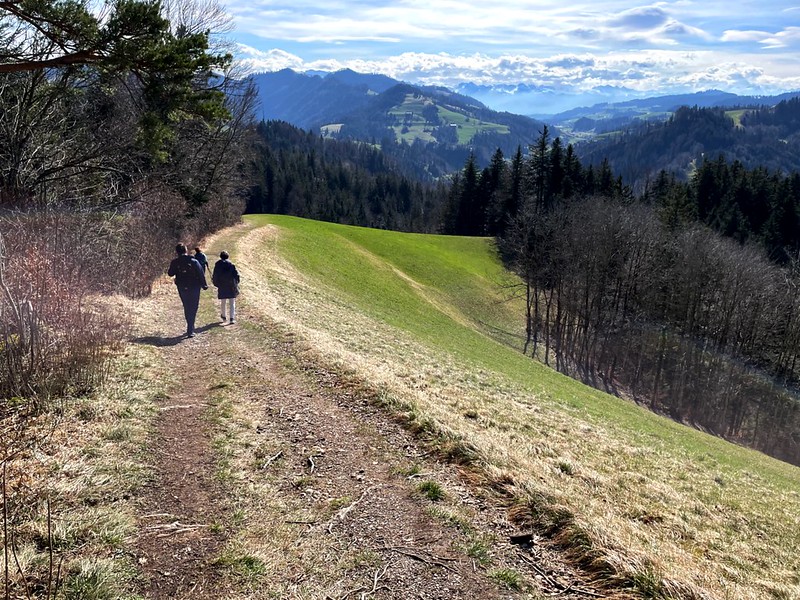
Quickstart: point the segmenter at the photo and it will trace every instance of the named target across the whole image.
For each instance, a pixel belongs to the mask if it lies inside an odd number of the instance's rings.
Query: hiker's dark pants
[[[195,321],[199,305],[201,287],[197,286],[186,287],[182,286],[178,286],[179,295],[183,305],[185,318],[187,325],[187,335],[194,333]]]

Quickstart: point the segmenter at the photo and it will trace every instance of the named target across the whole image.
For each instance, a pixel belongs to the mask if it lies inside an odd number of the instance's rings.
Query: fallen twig
[[[568,592],[575,592],[581,594],[604,599],[604,595],[593,591],[575,587],[574,583],[565,585],[549,576],[538,564],[523,554],[520,554],[521,558],[526,562],[553,588],[559,590],[545,595],[552,597],[564,594]]]
[[[570,592],[576,593],[598,598],[605,598],[606,596],[602,594],[592,591],[581,588],[575,587],[572,583],[570,585],[559,591],[552,593],[544,594],[549,597],[553,597],[561,595]]]
[[[358,504],[362,501],[367,494],[373,488],[371,488],[364,491],[358,500],[356,500],[349,505],[340,509],[328,524],[327,529],[328,534],[332,533],[332,529],[334,521],[343,521],[349,512]]]
[[[386,546],[379,548],[379,549],[398,553],[430,565],[435,565],[448,570],[457,574],[458,571],[443,561],[456,561],[459,559],[444,557],[436,557],[431,555],[431,559],[426,558],[413,550],[402,547],[391,546],[393,547]]]
[[[360,498],[349,505],[341,509],[337,512],[336,517],[341,522],[353,508],[363,500],[363,499],[370,490],[365,490],[360,497]]]
[[[174,523],[154,525],[144,528],[148,531],[163,531],[155,537],[160,538],[196,530],[209,527],[209,525],[203,524],[195,524],[189,525],[183,524],[178,521],[172,522]]]
[[[389,589],[384,586],[378,587],[378,581],[383,578],[387,571],[390,565],[388,562],[382,571],[376,570],[373,576],[373,585],[372,589],[361,594],[361,600],[365,600],[367,596],[373,594],[380,589]]]
[[[382,571],[377,569],[373,575],[373,584],[371,589],[368,589],[363,585],[348,591],[336,600],[344,600],[353,594],[360,593],[360,600],[364,600],[371,595],[382,589],[390,589],[386,586],[382,586],[378,587],[378,583],[385,575],[390,565],[391,564],[387,564]],[[330,596],[326,596],[326,600],[330,599]]]
[[[262,470],[267,468],[271,463],[283,456],[283,451],[281,450],[275,455],[271,457],[266,461],[260,467]]]
[[[565,587],[550,577],[548,573],[541,568],[538,564],[523,554],[520,554],[521,558],[531,566],[551,587],[559,589]]]

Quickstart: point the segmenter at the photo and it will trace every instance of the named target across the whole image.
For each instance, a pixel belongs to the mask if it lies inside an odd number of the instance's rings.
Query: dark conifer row
[[[729,162],[721,154],[714,160],[704,159],[687,182],[680,181],[674,176],[662,171],[645,193],[643,200],[652,202],[658,206],[664,220],[673,227],[697,221],[710,227],[723,235],[743,243],[754,242],[762,246],[773,261],[784,264],[797,259],[800,248],[800,173],[796,172],[785,176],[762,167],[748,169],[739,161]]]
[[[283,122],[261,122],[257,127],[259,149],[254,160],[254,183],[248,195],[247,211],[253,213],[271,213],[286,214],[339,223],[405,231],[436,232],[447,191],[446,184],[424,183],[402,174],[396,161],[372,144],[331,140],[303,131]]]
[[[800,270],[795,260],[800,242],[796,225],[800,204],[797,175],[786,177],[720,160],[703,162],[687,184],[663,174],[646,194],[635,198],[603,161],[601,169],[586,168],[557,139],[549,143],[546,129],[525,158],[519,152],[509,163],[498,157],[480,173],[470,159],[452,189],[445,230],[453,233],[497,235],[500,252],[524,282],[527,311],[524,351],[563,371],[607,390],[629,396],[664,414],[795,463],[800,463],[800,404],[797,393],[800,348]]]
[[[800,139],[800,97],[783,101],[773,107],[742,108],[738,110],[715,108],[681,107],[665,122],[646,122],[633,125],[622,131],[599,137],[593,141],[579,144],[577,152],[585,164],[598,164],[606,159],[616,174],[620,175],[637,193],[641,193],[647,181],[653,179],[663,169],[678,176],[686,182],[696,166],[706,158],[713,160],[722,153],[729,162],[739,161],[749,169],[761,167],[786,175],[791,172],[800,171],[800,154],[797,150]],[[737,123],[732,116],[737,114],[741,115]]]

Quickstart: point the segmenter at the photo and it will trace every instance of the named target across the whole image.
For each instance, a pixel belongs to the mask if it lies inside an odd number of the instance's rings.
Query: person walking
[[[220,301],[220,315],[222,320],[226,321],[226,314],[230,316],[229,324],[235,324],[236,297],[239,295],[239,287],[240,277],[235,265],[230,261],[228,252],[223,251],[219,253],[220,259],[215,264],[212,276],[212,282],[214,286],[218,288],[218,298]],[[226,313],[226,301],[228,310]]]
[[[202,250],[198,247],[194,247],[194,258],[199,262],[204,274],[205,274],[206,270],[210,271],[206,254],[202,252]]]
[[[206,290],[208,287],[203,270],[197,260],[187,253],[186,245],[178,243],[175,248],[177,256],[171,261],[168,271],[168,275],[175,278],[175,282],[183,307],[187,326],[186,337],[190,338],[195,337],[194,327],[199,304],[200,293],[201,289]]]

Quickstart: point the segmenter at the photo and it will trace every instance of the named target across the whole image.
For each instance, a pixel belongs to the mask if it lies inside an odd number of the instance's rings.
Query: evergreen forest
[[[794,463],[800,463],[800,406],[797,396],[800,310],[798,257],[800,250],[800,177],[727,162],[724,157],[704,161],[686,183],[662,170],[654,185],[636,196],[603,160],[600,169],[582,166],[569,145],[565,151],[558,138],[549,141],[546,129],[525,158],[519,150],[509,163],[499,154],[481,171],[471,159],[453,183],[443,223],[443,233],[495,235],[504,260],[523,279],[527,307],[525,351],[559,370],[614,393],[631,398],[660,413]]]
[[[694,106],[681,106],[665,121],[644,120],[578,145],[578,152],[585,163],[598,165],[607,159],[612,169],[640,193],[663,169],[686,181],[703,160],[715,160],[721,153],[728,162],[739,161],[749,169],[760,167],[787,175],[800,169],[800,157],[797,152],[800,135],[800,98],[783,99],[773,106],[734,106],[726,108],[701,108]]]

